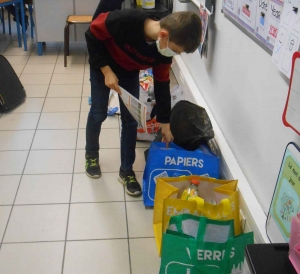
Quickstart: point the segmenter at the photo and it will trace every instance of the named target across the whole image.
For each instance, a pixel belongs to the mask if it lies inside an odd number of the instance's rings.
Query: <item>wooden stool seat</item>
[[[66,22],[70,24],[87,23],[91,23],[92,21],[92,16],[82,15],[71,15],[67,18]]]
[[[72,24],[90,24],[92,21],[92,17],[94,16],[84,15],[70,15],[67,17],[66,24],[66,25],[64,29],[64,67],[67,67],[67,56],[69,56],[69,26]]]

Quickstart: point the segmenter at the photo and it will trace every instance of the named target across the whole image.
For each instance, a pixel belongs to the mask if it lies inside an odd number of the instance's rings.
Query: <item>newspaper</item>
[[[133,117],[144,130],[147,131],[146,119],[146,115],[147,109],[146,105],[133,96],[127,91],[121,87],[120,86],[122,94],[121,96],[120,96],[126,107]]]

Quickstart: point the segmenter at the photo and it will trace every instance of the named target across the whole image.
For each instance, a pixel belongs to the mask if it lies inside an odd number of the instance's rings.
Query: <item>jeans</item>
[[[99,137],[102,123],[107,117],[107,111],[110,89],[105,85],[104,76],[100,69],[97,70],[90,68],[91,94],[91,99],[92,103],[88,117],[86,131],[86,152],[98,152],[100,148],[99,141]],[[121,98],[119,98],[121,114],[121,123],[122,127],[121,132],[121,168],[126,171],[131,170],[135,159],[135,150],[137,134],[137,123],[127,109]],[[118,73],[115,72],[119,80],[119,85],[137,98],[139,97],[139,71],[132,72]],[[107,138],[111,138],[108,135]]]

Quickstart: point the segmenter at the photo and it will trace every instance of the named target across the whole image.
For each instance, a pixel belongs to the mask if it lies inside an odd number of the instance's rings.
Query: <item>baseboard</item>
[[[256,198],[249,184],[225,139],[217,123],[201,94],[201,90],[199,90],[181,56],[174,56],[173,61],[172,68],[179,85],[183,87],[186,99],[205,108],[211,120],[215,134],[215,138],[218,144],[222,154],[220,158],[221,162],[221,177],[229,179],[238,179],[239,183],[240,202],[241,214],[245,218],[244,227],[244,231],[253,231],[256,243],[265,243],[269,242],[268,238],[265,231],[265,226],[266,216]]]

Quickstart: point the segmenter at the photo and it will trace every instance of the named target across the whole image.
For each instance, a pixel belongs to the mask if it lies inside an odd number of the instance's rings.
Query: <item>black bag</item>
[[[202,107],[185,100],[181,100],[174,106],[171,112],[170,125],[171,131],[174,137],[174,143],[179,146],[187,150],[193,151],[200,148],[201,145],[206,146],[210,149],[212,153],[219,157],[220,153],[219,147],[214,139],[214,133],[212,125],[209,117],[205,109]],[[162,138],[161,129],[156,133],[155,142],[160,142]],[[148,151],[147,149],[144,153],[146,159],[147,159]]]
[[[11,109],[15,107],[24,101],[26,97],[26,93],[23,86],[11,65],[4,56],[0,55],[0,112],[6,111]]]

